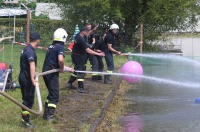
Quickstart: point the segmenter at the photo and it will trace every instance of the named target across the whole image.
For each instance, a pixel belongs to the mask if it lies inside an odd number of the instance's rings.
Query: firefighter
[[[116,55],[120,55],[121,53],[121,52],[116,50],[115,47],[115,36],[117,32],[118,34],[119,26],[116,24],[112,24],[110,27],[109,31],[107,32],[105,37],[104,38],[104,50],[103,50],[105,54],[105,59],[107,66],[107,73],[113,73],[114,67],[113,53],[118,54]],[[112,82],[110,78],[111,75],[105,75],[104,78],[104,83],[107,84],[111,84]]]
[[[91,24],[87,24],[86,27],[87,27],[89,31],[88,30],[88,34],[85,38],[88,44],[90,44],[90,47],[92,50],[96,42],[96,40],[94,32],[97,28],[99,26],[97,26],[93,29],[92,30],[92,25]],[[92,69],[93,65],[93,61],[92,58],[93,60],[93,55],[86,52],[85,57],[85,67],[87,63],[88,58],[89,59],[91,67]]]
[[[43,66],[43,72],[54,69],[60,69],[60,72],[64,72],[64,68],[71,72],[73,72],[75,71],[71,68],[64,66],[64,56],[65,58],[64,51],[64,44],[66,41],[68,35],[66,31],[64,29],[60,28],[59,28],[54,32],[53,41],[53,42],[49,47],[46,54],[45,60]],[[56,107],[59,100],[59,73],[57,72],[55,73],[53,73],[43,76],[44,81],[46,86],[48,90],[48,95],[46,99],[44,112],[43,116],[44,120],[46,120],[50,122],[53,121],[53,118]]]
[[[103,72],[104,65],[103,62],[102,57],[100,56],[93,55],[92,58],[93,56],[92,61],[92,71],[97,72]],[[96,42],[93,48],[93,50],[96,52],[100,52],[98,53],[102,52],[103,48],[103,41],[101,37],[102,36],[96,36]],[[94,73],[93,75],[92,73],[92,80],[94,81],[98,80],[102,80],[102,76],[103,75]]]
[[[37,33],[35,32],[30,34],[30,44],[29,44],[22,50],[20,58],[20,68],[19,79],[19,83],[21,87],[22,99],[23,103],[22,104],[31,109],[34,103],[35,84],[35,76],[37,61],[37,56],[35,52],[35,48],[37,47],[40,42],[40,35]],[[21,126],[27,128],[35,128],[35,125],[31,123],[29,119],[30,117],[30,113],[27,111],[23,109],[22,109],[21,113],[22,117],[22,122]]]
[[[72,50],[72,61],[75,67],[73,68],[76,70],[85,71],[85,56],[86,52],[90,54],[101,56],[102,56],[106,55],[102,52],[98,53],[99,52],[95,52],[89,48],[89,46],[84,38],[85,37],[88,35],[89,29],[86,27],[84,27],[80,29],[80,33],[78,33],[75,37],[75,42],[74,46]],[[70,79],[69,79],[66,87],[70,89],[76,89],[72,84],[78,77],[78,86],[77,91],[80,93],[85,93],[84,84],[84,78],[85,74],[84,73],[74,72],[75,73],[71,74]]]

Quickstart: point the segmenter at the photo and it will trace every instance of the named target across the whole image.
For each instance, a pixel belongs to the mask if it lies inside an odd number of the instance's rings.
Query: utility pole
[[[27,13],[27,33],[25,34],[27,34],[26,38],[26,42],[29,43],[30,43],[30,10],[28,8]]]
[[[31,13],[30,9],[25,5],[21,2],[21,5],[26,8],[27,12],[27,19],[26,32],[26,43],[29,43],[30,41],[30,25]]]
[[[139,41],[140,49],[140,53],[144,52],[143,51],[143,23],[140,23],[140,43]]]
[[[140,54],[142,54],[143,50],[143,23],[140,23],[140,40],[139,44],[140,48]],[[140,61],[141,64],[142,62],[142,58],[141,56],[139,61]]]

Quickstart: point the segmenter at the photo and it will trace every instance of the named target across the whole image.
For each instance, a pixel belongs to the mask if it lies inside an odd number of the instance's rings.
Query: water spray
[[[143,71],[142,67],[138,62],[134,61],[129,61],[125,63],[119,71],[119,73],[114,73],[102,72],[86,71],[81,71],[77,70],[74,72],[81,73],[96,74],[107,75],[122,76],[124,80],[130,83],[135,83],[139,82],[142,78],[145,79],[149,80],[154,81],[175,85],[179,86],[188,87],[200,88],[200,84],[191,82],[180,82],[168,79],[164,79],[160,78],[147,76],[143,75]]]
[[[101,72],[85,71],[77,71],[79,70],[75,71],[75,72],[80,73],[95,74],[108,75],[118,76],[127,77],[145,79],[153,81],[156,81],[160,83],[165,83],[179,86],[188,87],[200,88],[200,84],[196,83],[190,82],[185,83],[172,80],[168,79],[164,79],[155,77],[140,75],[127,74],[121,73],[113,73]]]
[[[191,63],[197,66],[200,66],[200,62],[195,60],[191,59],[181,56],[182,53],[176,53],[160,54],[159,53],[157,54],[154,53],[148,54],[132,53],[122,53],[122,55],[127,56],[135,56],[147,58],[158,59],[172,60],[182,62],[187,62],[188,64],[192,64]]]
[[[123,53],[120,55],[125,56],[138,56],[143,57],[156,58],[161,58],[158,56],[163,56],[176,55],[181,55],[184,53],[173,53],[159,54],[160,53],[156,54],[149,54],[141,53],[143,54],[139,53],[133,53],[129,52],[127,53]]]

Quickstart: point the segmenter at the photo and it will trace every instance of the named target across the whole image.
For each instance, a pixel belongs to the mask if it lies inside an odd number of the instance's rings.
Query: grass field
[[[5,132],[12,132],[21,131],[19,132],[28,131],[25,129],[21,128],[20,124],[21,122],[21,115],[20,113],[21,109],[17,106],[5,98],[1,96],[0,97],[0,114],[1,112],[0,121],[0,131]],[[5,53],[1,52],[0,55],[3,58],[0,58],[0,62],[4,62],[8,64],[10,63],[12,59],[11,59],[13,55],[13,67],[14,69],[13,80],[17,82],[18,84],[18,76],[20,67],[19,66],[20,55],[21,51],[24,47],[18,45],[14,45],[14,49],[12,53],[11,50],[11,45],[6,44],[8,45],[5,45]],[[45,122],[42,118],[42,116],[37,116],[31,115],[31,121],[35,124],[36,124],[37,128],[35,131],[53,132],[59,130],[56,130],[56,125],[58,124],[49,124]],[[41,72],[44,59],[45,55],[45,51],[41,50],[36,50],[37,56],[38,57],[37,72]],[[39,80],[41,93],[43,103],[47,95],[47,91],[43,81],[41,77]],[[65,74],[60,74],[60,88],[64,88],[65,84],[68,79],[70,74],[68,73],[63,73]],[[21,94],[20,89],[18,89],[14,91],[10,91],[7,93],[21,102]],[[125,61],[125,57],[121,56],[116,56],[115,59],[115,63],[116,67],[120,67]],[[66,55],[65,60],[65,65],[69,66],[70,64],[71,66],[71,60],[70,55]],[[34,107],[33,109],[37,110],[37,98],[35,101]],[[65,91],[67,92],[62,92],[60,96],[69,94],[67,90]],[[105,65],[105,69],[106,71],[106,67]]]

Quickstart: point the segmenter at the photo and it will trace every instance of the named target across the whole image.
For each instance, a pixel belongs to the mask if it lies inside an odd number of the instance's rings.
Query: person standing
[[[22,100],[23,102],[22,104],[31,109],[32,109],[34,102],[35,84],[36,84],[35,80],[35,76],[37,61],[37,56],[35,52],[35,48],[39,45],[40,41],[40,35],[37,33],[35,32],[30,34],[30,44],[29,44],[22,50],[20,58],[20,69],[19,78],[19,83],[21,87]],[[35,128],[35,126],[34,124],[30,122],[30,113],[27,111],[23,109],[22,108],[21,114],[22,118],[22,122],[21,126],[25,128]]]
[[[118,54],[116,55],[120,55],[121,53],[121,52],[116,50],[115,47],[115,35],[118,33],[119,27],[117,24],[112,24],[110,27],[109,31],[106,34],[104,38],[104,50],[103,50],[105,54],[105,59],[107,66],[107,73],[113,73],[114,67],[113,53]],[[109,75],[104,75],[104,83],[106,84],[110,84],[112,83],[111,78],[110,80],[111,75],[107,74]]]
[[[93,55],[92,58],[93,56],[92,61],[92,71],[95,72],[103,72],[103,70],[104,66],[103,61],[101,56]],[[103,48],[103,40],[101,36],[97,36],[96,38],[96,42],[93,49],[95,52],[100,52],[98,53],[102,52]],[[92,75],[92,79],[93,81],[102,80],[102,75],[100,74],[93,73]]]
[[[99,26],[97,26],[93,29],[92,30],[92,25],[91,24],[87,24],[86,27],[88,28],[89,32],[88,33],[87,40],[86,41],[90,44],[94,45],[96,41],[94,32],[97,28]]]
[[[85,71],[85,56],[83,56],[87,53],[100,56],[104,56],[105,54],[103,52],[97,53],[99,52],[94,52],[94,51],[90,49],[85,39],[83,38],[86,37],[88,35],[89,29],[86,27],[84,27],[80,29],[80,33],[75,36],[75,42],[74,46],[72,50],[72,61],[74,65],[75,72],[72,74],[71,75],[67,83],[67,85],[66,87],[70,89],[75,89],[75,88],[72,84],[78,77],[78,86],[77,91],[80,93],[85,93],[84,84],[84,78],[85,74],[83,73],[76,72],[76,70]]]
[[[71,68],[65,66],[64,63],[64,57],[65,57],[64,53],[65,49],[64,48],[64,44],[66,41],[68,35],[66,31],[64,29],[60,28],[59,28],[54,32],[53,41],[53,42],[49,47],[46,54],[45,60],[43,66],[43,72],[48,71],[54,69],[60,69],[61,74],[63,71],[64,73],[64,69],[66,69],[71,72],[73,72],[75,71]],[[44,81],[46,86],[48,90],[48,95],[46,99],[44,112],[43,117],[43,119],[51,122],[53,119],[56,107],[59,100],[59,72],[55,72],[57,73],[53,73],[43,76]]]
[[[90,47],[90,49],[94,50],[93,49],[93,48],[96,42],[96,40],[94,32],[97,28],[99,26],[97,26],[93,29],[92,30],[92,25],[91,24],[87,24],[86,27],[87,27],[89,31],[88,30],[88,34],[89,35],[85,36],[85,38]],[[93,55],[86,52],[85,57],[85,66],[86,66],[88,59],[89,59],[92,70],[93,68],[93,62],[92,58],[93,60]]]

